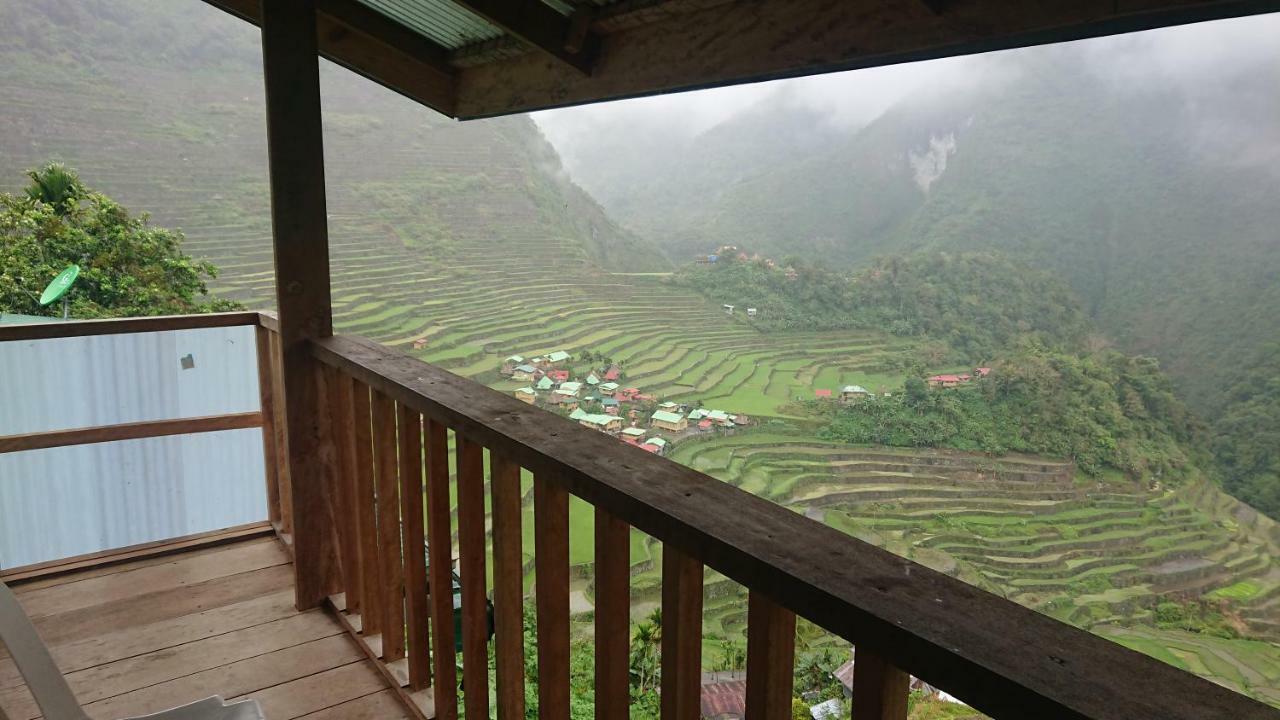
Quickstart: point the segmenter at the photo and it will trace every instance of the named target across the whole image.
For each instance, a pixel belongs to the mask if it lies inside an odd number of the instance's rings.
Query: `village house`
[[[830,399],[832,396],[832,391],[828,389],[816,389],[814,392],[815,398],[820,399]]]
[[[607,413],[616,415],[619,411],[620,406],[617,400],[609,397],[601,398],[601,404],[605,411]]]
[[[604,396],[612,396],[617,392],[619,385],[614,382],[604,382],[599,385],[597,389],[600,394]]]
[[[682,432],[687,429],[687,419],[683,415],[666,411],[659,410],[654,412],[651,417],[651,424],[655,427],[673,432]]]
[[[706,431],[711,429],[713,425],[711,420],[703,418],[697,422],[697,428],[702,431]]]
[[[534,404],[537,397],[535,390],[531,387],[523,387],[514,391],[514,396],[523,402],[530,404]]]
[[[627,388],[616,390],[616,398],[621,402],[634,401],[640,393],[639,389],[635,388]]]
[[[927,380],[928,384],[935,387],[948,388],[952,388],[957,387],[963,383],[968,382],[969,375],[945,374],[938,375],[930,376]]]
[[[619,380],[621,376],[621,367],[615,363],[613,363],[604,371],[603,378],[605,381],[612,382]]]
[[[645,440],[642,446],[648,446],[645,449],[658,454],[665,454],[666,449],[668,444],[666,440],[660,437],[652,437],[646,440]],[[649,448],[654,448],[653,450],[649,450]]]
[[[747,310],[747,315],[749,318],[753,318],[757,316],[757,308],[749,307]]]
[[[501,366],[499,372],[501,375],[509,377],[513,374],[515,366],[509,362],[504,362]]]
[[[567,395],[563,395],[557,392],[552,392],[546,396],[545,401],[547,405],[562,408],[566,410],[576,410],[579,406],[579,402],[577,397]]]
[[[577,397],[582,388],[582,383],[574,381],[576,382],[562,382],[555,392],[559,394]]]
[[[646,433],[645,429],[637,427],[627,427],[621,430],[621,437],[622,439],[632,443],[637,443],[643,438]]]
[[[846,402],[871,396],[871,392],[859,385],[846,385],[841,390],[840,399]]]
[[[549,366],[549,362],[546,357],[542,356],[538,356],[530,359],[528,363],[538,368],[545,368]]]
[[[566,382],[570,376],[570,372],[567,370],[553,370],[548,371],[546,374],[555,382],[562,383]]]
[[[587,385],[595,386],[599,384],[600,382],[599,378],[593,373],[592,373],[587,376],[586,381]]]
[[[616,432],[621,430],[623,421],[618,417],[605,414],[593,414],[585,413],[575,417],[572,414],[570,418],[578,420],[579,424],[604,432]]]
[[[419,338],[414,341],[412,346],[414,350],[420,350],[426,347],[429,341],[425,338]]]
[[[674,412],[678,410],[679,406],[678,404],[672,401],[667,401],[660,403],[658,407],[663,410],[670,412]]]
[[[547,355],[547,360],[552,364],[557,364],[565,362],[571,359],[571,355],[569,353],[562,351],[556,351]]]
[[[517,380],[527,381],[532,379],[536,369],[534,366],[525,364],[514,367],[511,375],[512,379]]]

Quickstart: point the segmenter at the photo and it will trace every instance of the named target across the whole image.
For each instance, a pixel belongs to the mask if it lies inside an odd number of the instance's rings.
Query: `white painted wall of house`
[[[261,430],[256,428],[0,454],[0,569],[206,531],[266,519],[266,505]],[[249,326],[0,343],[0,435],[121,423],[253,411],[259,408],[254,330]],[[181,359],[190,353],[195,367],[183,370]]]

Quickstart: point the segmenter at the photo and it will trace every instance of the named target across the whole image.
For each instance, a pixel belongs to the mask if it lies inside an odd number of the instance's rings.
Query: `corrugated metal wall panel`
[[[260,430],[250,429],[3,454],[0,458],[0,567],[8,567],[206,531],[266,519],[266,503]],[[0,343],[0,434],[250,411],[258,409],[256,362],[253,328],[241,327]],[[183,370],[181,359],[190,354],[195,367]]]

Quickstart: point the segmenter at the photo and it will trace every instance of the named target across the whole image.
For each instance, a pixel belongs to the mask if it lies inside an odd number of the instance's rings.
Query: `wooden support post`
[[[523,636],[523,571],[521,517],[520,466],[496,453],[491,453],[491,497],[493,536],[496,676],[498,720],[523,720],[525,714]]]
[[[284,419],[284,391],[282,377],[282,346],[278,332],[271,332],[269,337],[271,362],[273,410],[277,481],[280,499],[279,508],[281,515],[277,532],[292,548],[293,514],[292,484],[290,474],[287,431]]]
[[[662,553],[662,579],[661,698],[661,720],[698,720],[700,715],[701,661],[703,593],[703,567],[701,562],[664,542]]]
[[[429,546],[429,597],[433,638],[434,700],[437,720],[457,720],[457,706],[456,654],[453,609],[452,576],[452,543],[450,489],[447,428],[433,420],[428,420],[425,433],[427,472],[427,506]]]
[[[462,596],[462,614],[463,678],[465,715],[468,720],[489,720],[486,587],[487,579],[485,558],[486,552],[485,525],[483,447],[455,432],[457,460],[459,574]]]
[[[595,556],[594,560],[595,618],[595,718],[599,720],[628,717],[629,708],[630,556],[629,525],[600,507],[595,509]]]
[[[748,598],[746,720],[787,720],[792,714],[792,701],[796,619],[794,614],[757,592],[751,591]]]
[[[431,676],[430,667],[429,614],[424,505],[422,438],[421,415],[404,405],[398,405],[398,418],[401,518],[403,524],[405,605],[410,691],[417,691],[429,687]]]
[[[537,612],[539,720],[569,720],[569,551],[568,496],[567,490],[543,477],[535,477],[535,588]]]
[[[259,387],[260,411],[262,422],[263,454],[268,510],[268,521],[278,528],[281,520],[281,505],[279,475],[277,467],[280,460],[277,455],[274,392],[274,363],[272,353],[271,332],[262,326],[256,326],[255,331],[256,355]]]
[[[322,377],[308,344],[311,339],[332,336],[332,327],[315,0],[273,0],[261,4],[263,65],[265,81],[275,276],[283,363],[284,404],[292,491],[296,605],[301,609],[313,608],[341,589],[334,507],[326,488],[334,487],[332,439],[323,435],[328,414],[321,397]]]
[[[390,663],[405,657],[404,579],[401,558],[401,539],[399,485],[397,473],[396,410],[394,401],[382,393],[375,390],[372,397],[373,432],[377,490],[378,549],[382,569],[384,616],[385,624],[382,629],[382,658]]]
[[[878,655],[861,648],[856,648],[852,700],[852,717],[858,720],[906,720],[907,714],[910,675],[895,667]]]

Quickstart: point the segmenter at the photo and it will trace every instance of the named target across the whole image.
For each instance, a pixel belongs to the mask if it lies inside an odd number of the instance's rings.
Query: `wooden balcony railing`
[[[524,715],[520,468],[533,475],[539,717],[569,717],[569,586],[568,499],[571,494],[595,506],[595,689],[597,718],[627,718],[630,527],[662,541],[661,715],[669,720],[699,718],[704,568],[712,568],[748,589],[747,717],[790,718],[796,616],[801,616],[854,644],[857,652],[852,715],[858,720],[905,719],[910,673],[998,718],[1191,719],[1278,717],[1275,710],[1209,682],[892,554],[720,481],[366,340],[339,336],[311,341],[318,368],[315,383],[331,413],[325,429],[335,450],[330,467],[347,614],[362,639],[402,674],[408,695],[433,685],[436,717],[455,718],[457,702],[451,594],[424,594],[423,542],[429,540],[430,588],[449,587],[451,538],[450,483],[456,482],[458,557],[462,594],[463,713],[467,719],[490,717],[485,622],[486,571],[485,454],[491,506],[497,717],[518,719]],[[454,437],[454,478],[450,474],[448,433]]]
[[[524,572],[522,470],[532,474],[539,718],[569,718],[570,644],[569,499],[572,495],[594,506],[594,629],[596,718],[627,718],[630,608],[630,534],[633,528],[662,542],[661,716],[667,720],[699,717],[704,568],[715,570],[747,588],[747,711],[751,719],[790,718],[797,615],[852,643],[857,648],[852,711],[857,720],[904,719],[910,673],[938,686],[993,717],[1187,720],[1277,718],[1275,709],[894,555],[742,490],[376,344],[346,336],[304,341],[312,377],[300,379],[317,407],[315,477],[289,478],[282,408],[281,350],[270,315],[236,314],[0,327],[0,340],[257,323],[261,411],[271,519],[280,537],[327,547],[295,547],[297,587],[333,588],[332,604],[346,627],[409,707],[423,717],[457,718],[460,685],[464,718],[524,718]],[[312,517],[305,537],[291,534],[296,521],[313,511],[332,519],[318,534]],[[461,589],[460,638],[456,638],[452,571],[455,545]],[[489,653],[495,662],[495,708],[490,708]],[[495,635],[489,641],[487,601],[492,598]],[[85,430],[78,438],[106,437],[101,430]]]

